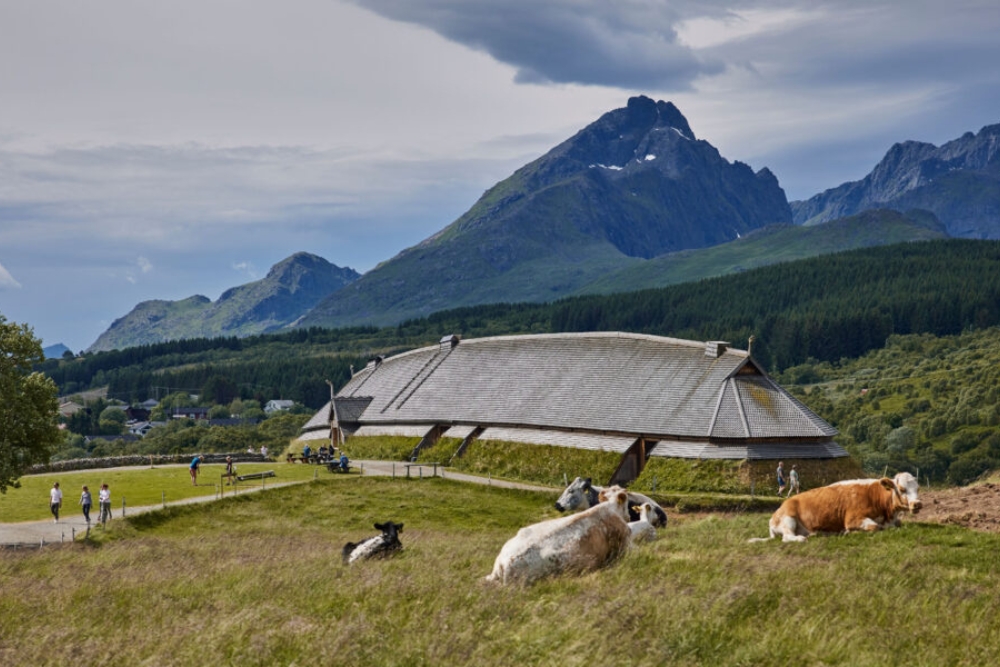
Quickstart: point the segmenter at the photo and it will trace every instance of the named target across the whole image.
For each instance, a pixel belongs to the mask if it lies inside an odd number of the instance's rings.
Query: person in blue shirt
[[[339,459],[340,467],[342,472],[347,472],[349,465],[349,460],[346,454],[342,451]]]
[[[303,446],[303,451],[302,455],[304,459],[308,459],[309,458],[311,454],[311,450],[310,446],[307,444]]]
[[[191,462],[189,470],[193,486],[197,486],[197,477],[200,470],[200,465],[202,461],[202,455],[196,455]]]

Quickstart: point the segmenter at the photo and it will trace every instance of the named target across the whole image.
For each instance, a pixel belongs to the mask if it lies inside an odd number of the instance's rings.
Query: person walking
[[[92,505],[92,497],[87,485],[82,486],[82,493],[80,503],[88,527],[90,523],[90,512]]]
[[[800,492],[799,479],[799,475],[797,469],[797,464],[793,464],[789,473],[789,485],[788,496],[795,494]]]
[[[50,510],[54,518],[54,523],[57,523],[59,518],[59,511],[61,506],[63,495],[58,482],[56,482],[50,491]]]
[[[225,475],[227,478],[227,485],[232,485],[235,472],[235,467],[231,456],[226,456],[226,462]]]
[[[103,527],[111,517],[111,496],[108,484],[105,483],[101,485],[99,493],[100,521]]]
[[[190,465],[189,470],[192,483],[193,486],[197,486],[197,477],[200,470],[200,465],[202,460],[201,455],[196,455],[193,459]]]
[[[785,490],[786,486],[786,482],[783,467],[783,462],[779,461],[776,471],[776,475],[778,487],[778,496],[781,496]]]

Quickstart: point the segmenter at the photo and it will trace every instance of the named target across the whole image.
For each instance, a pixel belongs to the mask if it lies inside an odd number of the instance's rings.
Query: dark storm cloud
[[[575,0],[354,0],[357,4],[391,19],[424,26],[451,40],[488,53],[497,60],[515,67],[517,81],[524,83],[563,83],[677,91],[689,89],[693,80],[703,75],[721,72],[720,61],[700,56],[679,41],[675,25],[685,17],[687,2]],[[699,13],[704,14],[711,3],[704,3]]]

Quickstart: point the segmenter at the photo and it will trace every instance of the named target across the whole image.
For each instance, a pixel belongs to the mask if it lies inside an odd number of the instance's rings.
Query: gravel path
[[[88,527],[78,507],[72,507],[69,512],[63,512],[58,523],[47,520],[0,524],[0,547],[36,547],[67,542],[87,534]],[[542,486],[492,479],[485,477],[447,471],[440,467],[425,465],[411,465],[408,469],[405,463],[384,461],[352,461],[352,467],[361,470],[364,475],[390,476],[405,477],[408,470],[410,477],[427,477],[436,476],[472,483],[486,484],[502,488],[512,488],[557,493],[557,489]],[[252,493],[310,481],[310,480],[268,483],[265,489],[254,486],[246,487],[238,493]],[[212,494],[168,503],[168,506],[210,502],[216,500],[216,496]],[[125,507],[125,515],[130,516],[162,509],[162,504],[147,506]],[[100,513],[96,506],[91,512],[91,531],[98,532],[102,529],[96,520]],[[119,505],[113,509],[112,521],[121,520],[123,510]]]

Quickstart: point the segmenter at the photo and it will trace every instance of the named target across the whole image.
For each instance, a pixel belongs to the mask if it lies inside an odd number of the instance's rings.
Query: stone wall
[[[189,464],[193,458],[195,454],[177,454],[173,455],[131,455],[112,457],[91,458],[91,457],[66,460],[32,466],[24,474],[38,474],[107,468],[137,466],[150,466],[172,464]],[[218,463],[224,463],[227,456],[232,456],[235,462],[265,462],[273,460],[257,454],[244,453],[216,453],[204,455],[203,462],[207,464]]]

